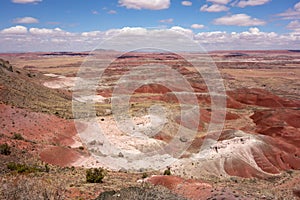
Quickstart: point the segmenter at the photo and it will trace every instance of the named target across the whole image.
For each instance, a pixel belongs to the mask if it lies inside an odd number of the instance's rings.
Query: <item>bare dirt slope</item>
[[[131,69],[146,61],[154,61],[161,64],[169,60],[171,67],[187,78],[197,97],[200,107],[201,118],[192,118],[181,125],[188,127],[199,122],[198,133],[188,150],[182,156],[181,160],[172,166],[171,171],[174,177],[156,176],[147,179],[151,184],[163,186],[184,198],[193,199],[291,199],[299,197],[300,141],[299,113],[300,103],[299,93],[300,59],[299,53],[286,51],[245,51],[241,52],[212,52],[211,56],[219,68],[227,90],[227,108],[224,129],[216,144],[207,150],[205,158],[198,152],[205,138],[208,124],[215,119],[211,119],[211,101],[206,85],[201,76],[195,74],[192,66],[183,64],[180,57],[164,54],[134,53],[116,58],[115,62],[106,70],[97,92],[99,102],[96,106],[99,122],[103,119],[112,138],[121,134],[111,127],[112,115],[109,111],[109,101],[117,81]],[[142,174],[110,172],[103,185],[90,185],[85,183],[84,176],[85,171],[80,167],[101,166],[101,163],[91,159],[85,145],[80,141],[72,119],[72,86],[81,63],[87,54],[83,53],[68,54],[48,53],[31,53],[27,54],[4,54],[0,56],[11,61],[12,65],[4,60],[0,59],[0,125],[1,129],[0,144],[8,144],[11,148],[11,155],[1,155],[1,181],[5,186],[13,185],[13,180],[29,180],[42,181],[41,184],[52,185],[51,191],[59,191],[67,200],[82,197],[88,199],[94,198],[104,191],[117,190],[131,186],[143,186],[136,181],[141,178]],[[181,124],[178,100],[169,89],[157,84],[148,84],[136,89],[130,100],[132,116],[138,124],[148,124],[147,108],[158,102],[175,110],[176,115],[169,116],[170,124],[158,134],[151,138],[165,144],[171,140]],[[6,166],[8,162],[13,162],[44,165],[44,162],[51,164],[52,173],[41,173],[39,178],[34,175],[18,175],[11,173]],[[106,52],[100,56],[104,59],[113,59],[116,53]],[[131,148],[138,148],[139,142],[132,140]],[[118,192],[123,195],[130,193],[131,189]],[[123,141],[119,137],[114,140],[116,144]],[[74,169],[61,167],[78,166]],[[163,172],[150,172],[149,174],[159,174]],[[139,193],[139,189],[134,189],[133,193]],[[49,178],[53,184],[48,183]]]

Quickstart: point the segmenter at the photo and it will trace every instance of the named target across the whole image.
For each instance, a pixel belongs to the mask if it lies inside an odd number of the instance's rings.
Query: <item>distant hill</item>
[[[64,118],[72,118],[71,103],[71,95],[61,91],[49,89],[41,84],[38,84],[45,76],[37,72],[30,72],[26,70],[22,69],[14,69],[12,65],[7,61],[0,59],[0,102],[11,105],[21,108],[26,108],[36,112],[41,112],[58,115]]]

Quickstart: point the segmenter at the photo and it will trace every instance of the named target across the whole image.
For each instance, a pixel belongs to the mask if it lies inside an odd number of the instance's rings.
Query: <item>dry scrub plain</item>
[[[177,54],[133,52],[120,56],[118,52],[96,51],[96,58],[114,61],[105,71],[94,96],[74,99],[72,95],[81,65],[87,59],[88,53],[82,52],[0,54],[0,143],[1,147],[0,162],[0,199],[118,199],[204,199],[296,199],[300,197],[300,53],[296,51],[218,51],[209,53],[220,73],[226,90],[226,112],[224,126],[216,143],[205,150],[203,155],[200,149],[208,133],[208,127],[211,122],[218,123],[220,119],[212,117],[212,101],[206,83],[193,66],[185,64]],[[171,167],[171,176],[163,176],[164,169],[148,171],[142,167],[137,171],[116,167],[112,169],[92,156],[92,143],[85,143],[77,132],[85,127],[85,123],[79,127],[74,122],[72,99],[78,103],[77,113],[87,113],[81,103],[90,100],[95,102],[95,117],[112,144],[132,152],[141,152],[156,149],[166,145],[176,137],[176,133],[181,125],[187,129],[196,125],[197,132],[192,141],[179,137],[178,144],[190,143],[189,147]],[[145,84],[138,88],[131,94],[128,114],[145,137],[134,137],[123,132],[115,126],[114,117],[111,104],[114,88],[119,81],[127,72],[144,63],[167,64],[189,82],[199,105],[200,116],[194,115],[187,116],[185,122],[181,119],[179,101],[169,88],[156,84]],[[102,183],[86,183],[86,168],[104,167],[107,171]],[[158,104],[174,112],[165,114],[166,124],[159,113],[148,113],[148,109]],[[22,164],[29,166],[30,170],[12,170],[8,163]],[[145,135],[152,127],[154,121],[155,127],[162,127],[155,135]],[[202,59],[201,54],[184,53],[185,57],[192,59]],[[160,71],[151,71],[147,76],[155,76]]]

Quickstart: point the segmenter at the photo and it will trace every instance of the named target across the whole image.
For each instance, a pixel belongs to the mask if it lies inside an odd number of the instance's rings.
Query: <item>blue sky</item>
[[[80,50],[75,46],[69,45],[69,49],[63,49],[61,44],[56,46],[50,43],[53,38],[57,41],[64,41],[69,42],[68,36],[79,41],[83,34],[88,35],[87,33],[92,32],[101,40],[100,36],[113,30],[121,30],[125,27],[155,28],[159,29],[163,28],[168,29],[175,27],[191,32],[193,38],[202,40],[209,50],[215,45],[215,49],[226,49],[220,38],[226,38],[223,40],[234,42],[241,42],[243,46],[228,45],[227,49],[233,49],[238,47],[244,49],[260,49],[259,38],[266,49],[279,49],[300,48],[300,2],[296,0],[197,0],[190,1],[172,0],[1,0],[0,9],[0,51],[26,51],[30,50],[34,51],[61,50]],[[246,41],[242,41],[245,36],[249,37],[256,36],[255,43],[248,47]],[[26,46],[26,40],[31,42],[32,38],[39,38],[41,42],[35,41],[35,45]],[[45,39],[45,33],[52,33],[47,35],[49,44]],[[279,40],[278,44],[272,44],[275,40]],[[270,38],[270,44],[265,43]]]

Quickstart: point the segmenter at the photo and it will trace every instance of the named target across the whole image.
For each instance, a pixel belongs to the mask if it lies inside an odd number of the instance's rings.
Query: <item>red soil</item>
[[[196,119],[195,117],[190,116],[183,121],[181,121],[181,116],[177,116],[176,118],[176,122],[179,124],[181,124],[185,127],[190,128],[194,128],[198,123],[198,131],[203,131],[205,124],[214,123],[222,123],[223,118],[224,120],[223,112],[219,111],[214,111],[216,112],[214,116],[217,116],[213,119],[211,119],[211,112],[213,111],[206,109],[201,109],[200,112],[200,119]],[[240,116],[236,114],[229,112],[227,112],[225,118],[225,120],[235,120],[240,118]]]
[[[261,110],[255,112],[251,117],[256,125],[256,129],[255,131],[262,135],[257,135],[257,138],[263,143],[260,145],[253,145],[250,150],[251,155],[254,159],[255,163],[261,170],[258,170],[248,163],[243,161],[244,154],[239,156],[232,157],[225,160],[224,167],[225,171],[230,175],[245,177],[259,177],[261,178],[266,177],[263,173],[278,174],[280,171],[289,169],[300,170],[300,132],[299,128],[300,114],[300,110],[296,109],[282,108],[277,109]],[[226,134],[219,138],[223,140],[230,137],[230,135]],[[200,143],[196,145],[202,144]]]
[[[0,114],[1,112],[0,121],[1,133],[13,139],[14,134],[20,134],[25,140],[20,140],[17,144],[17,148],[22,149],[29,149],[26,147],[30,147],[30,151],[35,149],[38,151],[31,152],[35,154],[40,154],[43,161],[58,165],[65,166],[70,164],[79,158],[79,154],[75,150],[68,148],[62,147],[71,145],[76,142],[73,138],[77,133],[76,129],[73,122],[71,121],[60,118],[54,115],[50,115],[46,114],[33,112],[23,109],[13,107],[8,105],[0,104]],[[52,145],[59,145],[57,146],[50,146]]]
[[[174,176],[153,176],[149,178],[146,181],[151,183],[155,185],[160,185],[165,187],[178,194],[187,198],[197,200],[206,199],[211,196],[211,191],[212,187],[210,184],[197,180],[185,180],[181,178]]]
[[[236,176],[248,178],[254,177],[258,177],[262,178],[266,176],[260,171],[256,169],[249,165],[250,164],[242,161],[244,160],[236,159],[226,159],[224,165],[224,169],[226,173],[232,176]],[[274,171],[275,173],[277,172],[278,174],[278,171]]]
[[[238,89],[234,91],[230,91],[229,90],[228,95],[237,101],[248,105],[255,105],[272,108],[285,107],[300,107],[300,102],[279,97],[265,90],[253,88],[251,89],[245,88],[241,88],[243,89]]]
[[[278,168],[283,170],[290,169],[300,169],[300,132],[299,127],[300,115],[300,110],[286,109],[279,109],[275,110],[270,110],[258,111],[253,115],[251,117],[256,124],[256,131],[261,134],[266,135],[266,142],[270,145],[264,153],[269,160]],[[269,155],[269,154],[273,155],[272,160]]]
[[[171,136],[166,134],[167,133],[161,132],[160,132],[154,136],[155,139],[163,141],[168,143],[174,138],[172,137]]]
[[[149,93],[164,94],[172,91],[166,87],[162,85],[154,84],[146,84],[148,85],[144,85],[137,89],[136,89],[134,93]]]
[[[44,161],[51,164],[61,166],[63,167],[72,165],[72,163],[73,163],[81,157],[80,153],[79,153],[73,149],[67,148],[65,147],[53,146],[46,149],[40,153],[40,158]]]
[[[61,145],[72,145],[75,141],[71,138],[77,134],[76,129],[73,122],[59,118],[54,115],[50,115],[46,114],[33,112],[23,109],[17,108],[3,104],[0,104],[0,108],[1,114],[0,119],[0,126],[2,130],[2,134],[9,136],[11,136],[15,133],[21,134],[24,138],[28,140],[33,141],[40,143],[53,143]]]
[[[235,197],[240,197],[243,199],[248,199],[247,197],[237,194],[237,192],[223,187],[221,188],[217,187],[215,188],[210,184],[200,180],[192,179],[184,179],[179,177],[173,176],[162,176],[158,175],[160,176],[153,176],[149,178],[146,179],[146,181],[151,183],[154,185],[159,185],[163,186],[167,188],[173,192],[188,199],[195,200],[218,199],[238,199]]]

